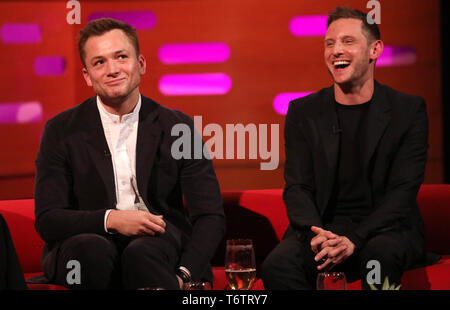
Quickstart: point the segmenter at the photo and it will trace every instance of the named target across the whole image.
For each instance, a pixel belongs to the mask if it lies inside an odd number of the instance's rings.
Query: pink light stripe
[[[164,75],[159,82],[159,89],[162,94],[169,96],[178,96],[201,95],[224,95],[230,91],[232,83],[231,79],[227,74],[221,73],[202,73],[200,74],[174,74]]]
[[[300,36],[298,37],[307,36],[323,36],[326,34],[327,28],[326,24],[327,20],[327,15],[313,15],[311,16],[297,16],[291,19],[289,25],[289,29],[291,33],[295,36]]]
[[[275,112],[281,115],[286,115],[289,105],[290,101],[306,96],[312,93],[313,92],[294,92],[292,93],[281,93],[279,94],[274,98],[273,105]]]
[[[0,124],[27,123],[33,123],[38,122],[42,120],[42,114],[43,110],[40,102],[32,101],[33,102],[9,103],[0,103]]]
[[[417,54],[414,48],[410,47],[389,46],[385,46],[382,54],[377,61],[376,65],[379,67],[396,66],[406,65],[410,65],[415,63],[417,59]]]
[[[198,63],[218,63],[225,62],[230,56],[231,52],[229,47],[227,44],[220,42],[215,42],[213,43],[190,43],[168,44],[162,45],[158,52],[158,56],[161,62],[165,64],[175,64]]]
[[[40,25],[31,23],[9,23],[7,24],[3,24],[1,28],[0,33],[1,39],[3,43],[11,44],[26,43],[40,43],[42,35]]]
[[[34,71],[36,75],[41,76],[56,76],[63,75],[65,71],[66,67],[66,62],[64,56],[42,56],[36,58],[34,62]]]

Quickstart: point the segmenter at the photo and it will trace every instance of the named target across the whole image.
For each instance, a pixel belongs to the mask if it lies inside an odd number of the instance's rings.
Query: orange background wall
[[[152,29],[138,31],[142,52],[147,60],[148,70],[142,81],[141,93],[166,106],[181,110],[192,116],[203,116],[203,124],[216,123],[225,128],[225,124],[279,124],[280,163],[277,170],[263,171],[259,169],[261,160],[213,160],[222,190],[239,189],[280,188],[284,186],[283,173],[284,153],[283,138],[284,116],[276,113],[272,107],[273,97],[282,92],[315,91],[332,84],[323,61],[323,37],[296,37],[289,32],[289,22],[297,15],[325,15],[336,6],[345,4],[366,11],[366,0],[341,1],[325,0],[204,0],[166,1],[81,1],[81,25],[69,25],[66,21],[66,1],[0,1],[0,25],[7,23],[38,23],[42,30],[42,41],[35,44],[7,44],[0,42],[1,69],[0,74],[0,103],[23,101],[40,101],[43,108],[42,121],[28,124],[0,124],[0,199],[33,197],[34,163],[43,127],[46,121],[58,113],[79,103],[94,94],[92,89],[86,86],[81,74],[81,66],[76,47],[76,36],[91,13],[102,11],[122,11],[149,10],[157,15],[157,25]],[[401,91],[422,96],[427,101],[430,124],[430,144],[425,183],[441,183],[443,179],[442,136],[441,108],[442,102],[439,8],[439,1],[381,0],[381,35],[386,45],[414,47],[417,54],[416,63],[409,65],[376,68],[375,78],[379,81]],[[158,90],[158,81],[166,73],[198,73],[202,72],[225,72],[232,80],[232,88],[226,95],[192,96],[165,96]],[[226,62],[210,64],[165,65],[158,58],[158,50],[164,43],[186,43],[191,42],[224,42],[231,48],[231,55]],[[33,72],[34,56],[63,55],[67,65],[63,75],[51,77],[38,77]]]

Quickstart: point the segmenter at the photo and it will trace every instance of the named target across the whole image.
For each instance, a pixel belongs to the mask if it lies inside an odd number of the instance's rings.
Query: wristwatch
[[[184,283],[188,283],[192,281],[191,275],[189,271],[186,267],[182,266],[179,266],[176,271],[176,275],[178,275]]]

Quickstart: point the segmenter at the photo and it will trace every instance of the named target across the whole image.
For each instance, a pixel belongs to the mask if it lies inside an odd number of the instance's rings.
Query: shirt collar
[[[101,118],[116,123],[118,123],[120,119],[120,116],[115,114],[109,113],[105,108],[99,96],[96,96],[96,100],[98,109],[100,113]],[[122,116],[122,122],[126,122],[129,120],[138,120],[139,113],[141,105],[141,95],[139,95],[138,102],[134,109],[131,113],[126,114]]]

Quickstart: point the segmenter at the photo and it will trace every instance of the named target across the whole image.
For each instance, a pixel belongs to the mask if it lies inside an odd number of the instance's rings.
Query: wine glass
[[[231,240],[227,240],[226,246],[225,269],[226,278],[232,290],[247,290],[251,288],[256,279],[256,268],[253,244],[251,239],[233,239]]]
[[[317,290],[346,290],[346,278],[345,273],[341,272],[322,272],[317,275],[317,279],[316,284]]]

